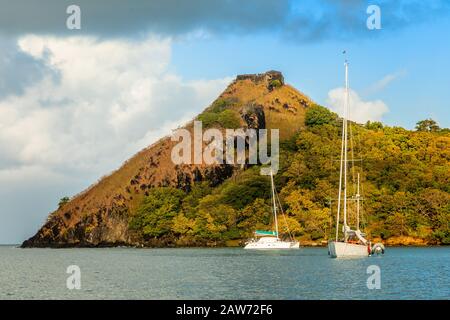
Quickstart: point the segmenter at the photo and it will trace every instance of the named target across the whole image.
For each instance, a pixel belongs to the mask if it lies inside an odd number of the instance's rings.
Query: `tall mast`
[[[360,175],[358,172],[357,177],[357,192],[356,196],[357,204],[357,215],[356,230],[359,230],[360,218]]]
[[[338,241],[339,229],[340,214],[341,210],[342,190],[342,185],[344,185],[344,191],[343,189],[344,197],[344,238],[346,242],[346,238],[347,214],[347,165],[348,161],[347,160],[348,137],[347,130],[348,124],[347,120],[348,116],[348,93],[349,89],[348,78],[348,63],[345,59],[345,100],[343,120],[342,133],[341,155],[340,160],[340,170],[339,185],[338,202],[338,206],[336,222],[336,241]]]
[[[348,124],[349,102],[349,92],[348,69],[348,63],[349,62],[345,61],[345,99],[344,122],[344,165],[343,163],[344,169],[344,176],[343,180],[344,184],[344,205],[343,203],[344,209],[344,241],[347,241],[346,233],[347,225],[347,183],[348,153]]]
[[[344,142],[344,133],[345,127],[343,122],[342,136],[341,140],[342,140],[341,146],[340,167],[339,185],[338,198],[338,204],[336,222],[336,241],[338,241],[339,232],[339,228],[340,214],[341,208],[342,188],[342,184],[343,164]]]
[[[272,194],[273,204],[274,218],[276,235],[277,239],[279,239],[278,228],[277,214],[277,210],[275,194],[274,181],[273,176],[273,172],[271,168],[270,174],[271,178]]]

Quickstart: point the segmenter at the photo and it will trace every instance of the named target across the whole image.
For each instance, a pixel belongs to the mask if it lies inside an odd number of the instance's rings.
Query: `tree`
[[[212,216],[208,213],[202,210],[198,214],[197,218],[195,219],[194,232],[195,236],[202,240],[206,239],[209,240],[218,240],[221,238],[221,234],[226,231],[226,227],[222,225],[217,224]]]
[[[70,201],[70,198],[66,196],[62,198],[61,198],[59,202],[58,207],[60,208],[62,207]]]
[[[336,122],[337,118],[337,115],[326,108],[322,106],[315,104],[308,108],[306,113],[305,120],[305,124],[310,127],[323,125],[326,124],[330,124]]]
[[[386,221],[388,228],[392,235],[399,236],[403,236],[408,235],[408,218],[406,214],[405,213],[395,212],[395,213],[389,216]]]
[[[205,197],[210,194],[212,189],[207,181],[198,182],[193,184],[191,190],[187,196],[183,200],[182,207],[183,211],[188,218],[192,218],[196,216],[197,210],[197,206],[199,205],[199,201]]]
[[[236,113],[232,110],[226,109],[220,113],[217,121],[223,128],[230,129],[236,129],[240,127],[241,125],[240,120]]]
[[[294,236],[301,235],[303,231],[303,229],[299,222],[294,218],[293,217],[285,216],[280,216],[279,219],[279,230],[280,234],[287,234],[289,233]]]
[[[205,111],[206,112],[204,112],[198,116],[198,120],[202,122],[203,127],[206,128],[210,127],[217,123],[219,116],[219,114],[218,113]]]
[[[431,119],[427,119],[417,122],[416,126],[416,130],[418,131],[427,132],[436,132],[440,131],[440,127],[438,126],[437,122]]]
[[[255,229],[263,229],[267,228],[271,225],[272,221],[272,210],[271,206],[267,204],[265,200],[260,198],[256,198],[253,202],[247,205],[240,213],[238,217],[238,227],[242,230],[244,235],[248,236],[248,237],[252,235]]]
[[[278,79],[273,79],[275,80],[270,81],[269,85],[269,89],[278,88],[282,86],[282,82]]]
[[[259,170],[254,170],[250,169],[245,172],[234,180],[226,182],[221,189],[220,197],[221,202],[230,206],[237,210],[243,208],[254,201],[254,199],[259,198],[264,199],[270,197],[270,181],[267,176],[263,176],[259,174]]]
[[[155,188],[150,191],[149,196],[145,197],[138,209],[136,215],[130,222],[130,227],[141,231],[144,236],[153,237],[160,237],[170,232],[173,224],[173,218],[178,215],[181,205],[182,198],[185,196],[184,192],[178,189],[167,187],[161,187],[159,188]]]
[[[379,130],[383,129],[383,125],[382,123],[377,121],[371,122],[372,121],[367,121],[366,125],[365,123],[365,128],[371,130]]]
[[[198,120],[202,122],[203,127],[206,128],[215,126],[219,125],[223,128],[230,129],[238,129],[241,125],[240,119],[234,110],[226,109],[219,113],[211,111],[206,111],[198,116]]]
[[[185,235],[191,235],[195,226],[195,220],[187,218],[184,214],[180,213],[173,220],[172,231],[177,234],[184,236]]]

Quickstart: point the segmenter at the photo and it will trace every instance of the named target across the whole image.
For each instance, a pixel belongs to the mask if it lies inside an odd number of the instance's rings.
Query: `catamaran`
[[[277,202],[279,203],[274,183],[273,174],[272,169],[270,172],[273,206],[272,208],[273,210],[275,230],[273,231],[255,230],[255,238],[246,243],[245,249],[299,249],[299,242],[294,239],[289,232],[289,241],[282,240],[279,236],[278,226],[277,207]],[[281,203],[280,206],[281,209]]]
[[[345,60],[345,105],[342,130],[342,140],[340,166],[340,171],[337,214],[336,221],[336,232],[335,241],[328,242],[328,251],[330,256],[334,258],[345,257],[366,257],[374,253],[384,253],[384,244],[378,243],[372,246],[370,241],[365,238],[367,236],[360,229],[360,211],[362,198],[360,192],[360,174],[357,175],[357,187],[355,195],[348,199],[347,174],[348,176],[348,162],[354,164],[353,153],[353,149],[351,155],[351,161],[348,160],[348,140],[349,136],[348,131],[349,101],[348,62]],[[356,224],[354,230],[349,226],[348,215],[348,200],[356,202]],[[339,229],[341,210],[343,206],[343,218],[342,235],[340,239]]]

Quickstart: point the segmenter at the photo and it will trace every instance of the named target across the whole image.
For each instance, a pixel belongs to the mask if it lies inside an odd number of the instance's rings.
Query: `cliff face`
[[[231,176],[241,167],[229,165],[175,165],[171,159],[171,149],[178,142],[172,142],[170,137],[165,137],[135,155],[114,172],[86,190],[77,195],[50,215],[40,230],[32,237],[24,242],[22,247],[57,247],[135,245],[142,243],[142,237],[129,229],[129,222],[142,200],[153,187],[170,186],[189,191],[193,182],[206,181],[212,186],[216,186]],[[262,74],[238,76],[205,112],[215,112],[219,106],[221,111],[230,110],[236,116],[242,128],[279,128],[281,139],[290,138],[304,123],[305,109],[312,104],[310,99],[285,83],[281,72],[271,71]],[[189,123],[184,127],[192,132],[194,123]],[[211,125],[221,128],[220,122]]]

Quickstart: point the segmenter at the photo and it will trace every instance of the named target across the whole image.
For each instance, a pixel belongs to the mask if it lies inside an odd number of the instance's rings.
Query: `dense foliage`
[[[409,131],[402,128],[384,126],[378,122],[369,122],[364,125],[352,124],[353,144],[351,151],[357,160],[350,167],[349,196],[355,193],[356,175],[360,171],[364,201],[361,224],[370,237],[388,238],[402,236],[424,239],[428,243],[450,244],[450,135],[446,129],[436,129],[437,124],[428,121],[418,123],[417,131]],[[270,182],[268,177],[259,175],[259,168],[255,166],[238,173],[216,188],[212,188],[205,182],[195,184],[189,194],[172,188],[153,188],[130,223],[130,227],[141,232],[145,239],[164,237],[179,245],[188,245],[244,239],[250,236],[255,229],[271,229],[272,217],[270,202]],[[280,218],[281,231],[289,231],[302,240],[327,240],[334,232],[339,165],[341,124],[337,116],[321,106],[309,107],[305,121],[306,127],[292,138],[281,144],[281,168],[275,179],[285,211],[284,218]],[[349,222],[355,224],[355,208],[349,207]]]
[[[216,125],[224,128],[235,129],[241,127],[241,122],[239,116],[234,111],[225,107],[231,106],[236,103],[235,101],[223,99],[219,98],[214,102],[210,108],[199,115],[197,120],[202,121],[203,127],[205,128],[212,127]]]

